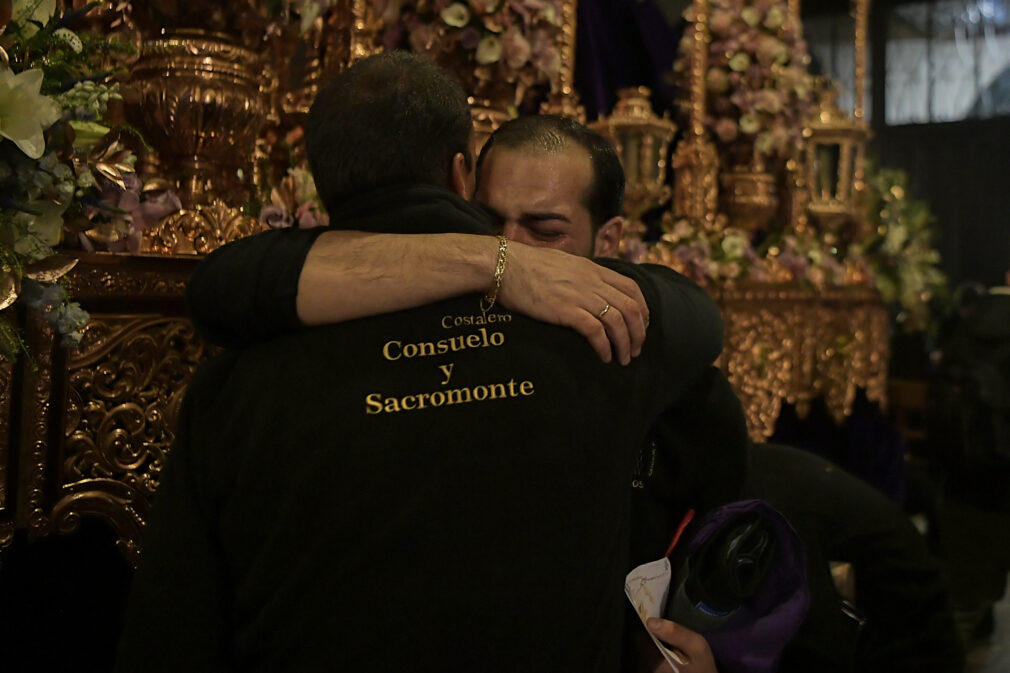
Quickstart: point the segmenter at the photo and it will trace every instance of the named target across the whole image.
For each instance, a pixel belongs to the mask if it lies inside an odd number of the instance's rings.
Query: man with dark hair
[[[310,147],[309,160],[313,174],[327,177],[317,182],[317,190],[325,206],[331,209],[354,195],[379,185],[428,184],[450,189],[452,176],[446,174],[445,167],[455,160],[462,163],[452,169],[462,177],[471,173],[473,158],[470,151],[472,123],[464,92],[458,87],[450,86],[439,69],[418,66],[408,52],[391,52],[365,70],[351,70],[320,92],[306,127],[306,145]],[[407,91],[390,105],[376,104],[391,90]]]
[[[625,174],[619,158],[612,144],[599,134],[573,120],[562,117],[544,115],[517,118],[505,124],[490,136],[480,153],[477,163],[477,177],[484,176],[484,186],[495,183],[485,168],[491,157],[523,155],[561,154],[580,146],[588,155],[592,176],[583,198],[585,205],[589,212],[593,235],[622,217],[622,208],[625,186]],[[583,256],[593,255],[592,248],[582,251]]]
[[[224,354],[206,363],[191,383],[151,517],[128,611],[119,671],[212,670],[613,671],[618,665],[628,541],[628,485],[648,430],[715,358],[721,345],[719,311],[696,286],[669,270],[611,263],[630,278],[584,260],[495,238],[485,214],[465,201],[472,180],[464,149],[448,155],[442,171],[419,155],[408,175],[397,165],[360,167],[374,177],[367,187],[340,173],[324,191],[334,224],[358,231],[343,237],[344,244],[382,233],[426,240],[425,233],[451,235],[492,260],[480,292],[438,301],[430,295],[413,308],[297,332]],[[434,128],[451,128],[466,106],[457,85],[422,58],[385,54],[363,60],[335,78],[340,96],[322,95],[311,112],[310,155],[318,171],[324,154],[369,137],[371,123],[409,98],[413,110],[381,139],[386,147]],[[579,303],[554,322],[581,325],[597,352],[575,333],[504,310],[505,297],[527,295],[522,267],[537,255],[591,279],[590,288],[569,293]],[[268,320],[297,322],[304,305],[294,300],[307,247],[299,232],[282,232],[265,240],[277,263],[259,257],[261,277],[249,286],[253,299],[273,298]],[[393,264],[447,266],[446,277],[476,275],[443,244],[443,257],[420,260],[402,251]],[[623,334],[621,361],[641,352],[628,366],[606,365],[612,340]],[[383,164],[383,150],[358,159]],[[345,128],[320,130],[339,119]]]

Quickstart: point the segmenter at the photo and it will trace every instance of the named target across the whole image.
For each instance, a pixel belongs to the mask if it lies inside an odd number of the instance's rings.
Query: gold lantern
[[[629,240],[640,240],[646,229],[641,219],[645,212],[666,202],[670,198],[672,191],[666,180],[668,151],[677,127],[666,115],[659,117],[653,112],[649,99],[650,91],[646,86],[619,89],[617,103],[611,117],[603,117],[589,126],[608,138],[614,145],[619,155],[626,174],[627,181],[624,202],[624,212],[628,221],[622,236],[622,251]]]
[[[862,189],[865,147],[869,134],[866,123],[839,110],[837,103],[838,90],[831,84],[822,89],[818,108],[803,133],[806,143],[806,182],[809,195],[808,210],[826,234],[836,232],[840,227],[856,218],[857,194]]]

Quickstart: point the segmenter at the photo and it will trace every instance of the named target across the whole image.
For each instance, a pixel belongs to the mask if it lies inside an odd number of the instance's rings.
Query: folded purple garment
[[[731,503],[713,510],[700,520],[691,539],[674,550],[671,560],[675,576],[678,568],[712,536],[745,512],[758,512],[772,526],[776,547],[773,559],[755,593],[749,598],[721,625],[705,634],[722,673],[771,673],[776,670],[782,650],[794,636],[808,613],[810,599],[807,581],[805,550],[799,537],[788,521],[775,509],[762,500],[748,500]],[[678,588],[670,586],[671,599]]]

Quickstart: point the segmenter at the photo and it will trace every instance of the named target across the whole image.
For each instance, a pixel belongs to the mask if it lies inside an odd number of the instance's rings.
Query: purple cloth
[[[771,673],[776,670],[782,650],[794,636],[807,616],[810,600],[806,569],[806,554],[801,540],[791,525],[781,514],[765,501],[756,499],[731,503],[711,511],[698,522],[696,532],[684,549],[674,551],[672,562],[675,568],[679,559],[693,552],[727,520],[743,512],[758,511],[773,524],[776,534],[776,555],[757,593],[741,607],[724,626],[705,635],[722,673]]]
[[[592,2],[581,2],[577,4],[575,83],[590,120],[601,114],[610,114],[616,101],[616,90],[623,87],[645,85],[653,90],[652,104],[660,114],[672,106],[674,91],[666,75],[671,72],[682,30],[682,25],[671,26],[653,0],[599,0]]]

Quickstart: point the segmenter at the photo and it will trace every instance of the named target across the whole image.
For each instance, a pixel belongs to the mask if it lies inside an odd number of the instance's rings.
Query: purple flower
[[[314,201],[309,201],[298,207],[295,214],[295,218],[297,222],[298,228],[305,229],[328,226],[329,222],[328,214],[322,211]]]
[[[272,204],[264,206],[259,215],[259,220],[274,229],[290,227],[294,224],[294,220],[290,212],[284,207]]]
[[[795,255],[790,252],[784,252],[777,257],[780,262],[792,275],[794,279],[801,279],[805,277],[809,263],[805,256],[801,256]]]
[[[517,26],[512,26],[505,31],[501,39],[504,58],[509,67],[517,70],[526,64],[530,58],[531,54],[531,46]]]
[[[476,50],[481,38],[481,32],[475,26],[471,25],[460,31],[459,36],[459,44],[465,49],[471,51]]]
[[[728,36],[730,28],[733,24],[734,20],[734,14],[729,11],[716,9],[712,13],[709,22],[710,28],[713,35],[723,37]]]
[[[403,39],[404,30],[402,25],[398,23],[392,23],[383,31],[382,40],[384,47],[387,51],[395,50],[401,43]]]

